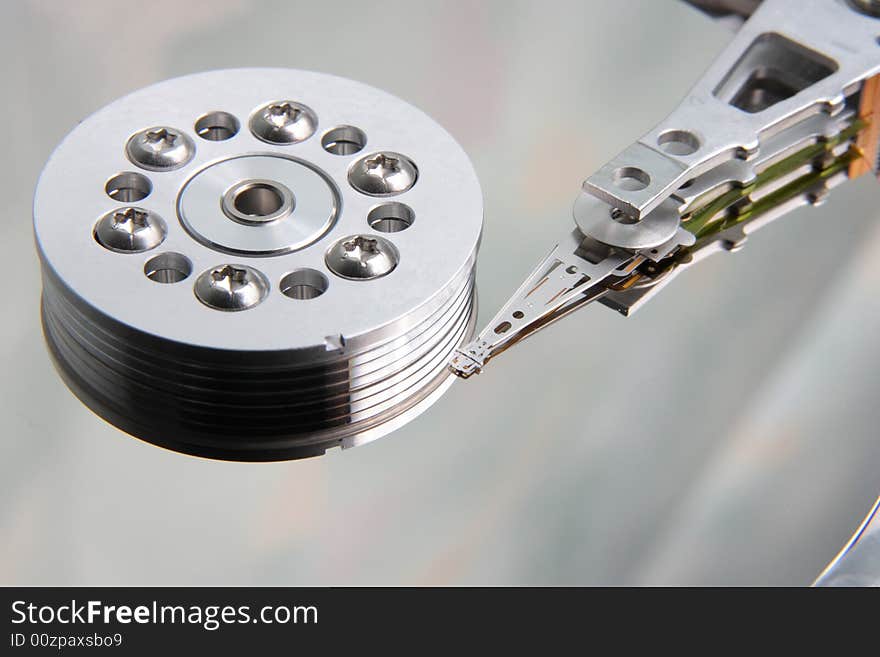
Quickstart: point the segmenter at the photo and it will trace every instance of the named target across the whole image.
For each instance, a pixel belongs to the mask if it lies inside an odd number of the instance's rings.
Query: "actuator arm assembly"
[[[586,179],[573,208],[575,226],[556,243],[486,328],[471,342],[455,352],[449,367],[463,379],[481,371],[488,361],[531,334],[594,300],[629,316],[681,272],[714,252],[739,250],[753,231],[801,206],[818,204],[839,184],[868,173],[877,175],[880,129],[880,2],[865,0],[766,0],[758,6],[756,2],[694,2],[716,13],[730,5],[732,17],[739,20],[754,9],[731,42],[670,116]]]

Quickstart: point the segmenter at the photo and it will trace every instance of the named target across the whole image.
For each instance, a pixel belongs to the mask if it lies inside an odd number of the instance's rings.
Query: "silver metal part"
[[[161,244],[167,232],[166,224],[158,215],[146,209],[130,206],[112,210],[101,218],[95,228],[95,237],[100,244],[108,249],[122,253],[138,253],[150,250]]]
[[[214,111],[206,114],[199,118],[195,123],[194,128],[197,135],[203,139],[211,141],[224,141],[232,138],[240,131],[240,122],[237,117],[227,112],[221,111]]]
[[[199,301],[212,308],[225,311],[238,311],[252,308],[264,300],[269,291],[269,283],[263,275],[256,269],[243,265],[232,265],[226,264],[207,270],[198,277],[194,286],[194,292]]]
[[[236,69],[194,75],[162,82],[119,99],[79,124],[58,147],[42,172],[34,203],[35,236],[43,267],[43,324],[47,343],[64,380],[91,409],[121,429],[151,442],[191,454],[235,460],[273,460],[317,455],[334,446],[356,446],[390,432],[430,406],[454,380],[446,366],[455,348],[471,337],[474,319],[474,266],[482,227],[482,199],[476,175],[465,153],[440,126],[414,107],[372,87],[333,76],[285,69]],[[145,125],[173,126],[194,148],[183,165],[156,173],[129,160],[125,143]],[[414,165],[386,178],[395,200],[381,202],[349,185],[349,175],[368,138],[375,154],[405,154],[422,167],[416,186]],[[295,93],[294,100],[266,103]]]
[[[733,0],[696,0],[692,2],[715,15],[732,17],[732,26],[751,14],[731,43],[681,104],[667,119],[588,178],[574,206],[575,229],[536,268],[476,339],[456,351],[449,368],[463,379],[481,371],[488,360],[552,322],[595,300],[627,316],[655,295],[680,272],[714,253],[741,249],[749,234],[801,206],[821,204],[833,188],[853,177],[878,170],[880,94],[879,2],[856,0],[806,0],[795,4],[786,0],[764,0],[763,4]],[[879,500],[858,532],[816,582],[820,585],[877,585],[880,568]]]
[[[764,0],[675,112],[586,180],[583,186],[591,193],[637,218],[650,212],[681,184],[723,161],[739,157],[747,159],[759,153],[764,141],[795,123],[817,114],[835,114],[843,109],[845,97],[853,93],[862,81],[880,71],[877,43],[878,23],[853,9],[846,0],[802,0],[795,11],[787,0]],[[615,176],[621,171],[639,172],[649,182],[640,189],[623,188]],[[669,149],[669,143],[680,143],[685,135],[699,145],[691,153],[679,154]],[[678,137],[668,142],[669,134]]]
[[[817,586],[856,587],[880,587],[880,498],[878,498],[860,526],[845,546],[819,576],[813,585]]]
[[[189,136],[174,128],[158,126],[140,131],[133,135],[126,144],[126,152],[130,160],[139,167],[151,171],[167,171],[177,169],[186,165],[194,157],[195,147],[193,141]]]
[[[352,155],[361,151],[365,146],[367,142],[367,138],[365,133],[357,127],[348,125],[343,125],[332,129],[326,132],[322,137],[322,145],[326,151],[336,155],[345,156]]]
[[[343,278],[354,280],[369,280],[384,276],[392,272],[399,262],[399,255],[393,244],[386,239],[377,236],[355,235],[340,239],[329,249],[325,258],[328,268],[335,274]]]
[[[599,284],[615,274],[623,275],[642,259],[626,254],[610,254],[594,264],[585,251],[586,238],[576,229],[559,240],[547,257],[543,259],[508,302],[472,342],[457,350],[449,366],[458,376],[465,378],[480,372],[485,362],[516,342],[549,323],[562,317],[588,302],[600,297],[608,291]]]
[[[388,196],[400,194],[411,188],[416,182],[418,175],[418,171],[414,162],[404,155],[393,152],[379,152],[364,157],[355,162],[349,173],[349,181],[354,188],[364,194],[375,196]]]
[[[258,139],[271,144],[294,144],[310,138],[315,132],[318,120],[314,112],[304,104],[289,100],[282,100],[269,103],[260,108],[253,113],[249,122],[250,130]]]
[[[680,217],[677,203],[671,199],[641,220],[634,220],[617,208],[612,208],[602,201],[587,193],[581,193],[574,204],[574,214],[575,222],[583,234],[603,243],[633,250],[656,247],[672,239],[679,227]]]
[[[177,212],[183,225],[194,238],[210,247],[227,253],[260,256],[278,255],[303,248],[314,243],[327,233],[336,220],[340,205],[339,189],[325,173],[306,162],[272,153],[230,157],[213,163],[195,173],[180,193]],[[222,207],[223,215],[218,216],[218,207]]]
[[[821,203],[835,186],[849,178],[852,162],[860,158],[876,173],[877,132],[866,148],[861,134],[872,122],[858,114],[876,98],[866,82],[880,73],[880,49],[877,44],[879,22],[870,16],[868,3],[850,3],[846,0],[804,0],[794,12],[788,0],[756,2],[694,2],[716,14],[735,14],[738,20],[751,15],[725,50],[670,117],[586,179],[574,204],[575,240],[563,240],[536,269],[476,340],[457,351],[450,368],[463,378],[481,370],[487,360],[576,308],[596,300],[628,316],[684,270],[712,253],[741,249],[749,234],[800,206]],[[589,272],[589,279],[566,279],[561,273],[568,269]]]
[[[295,206],[295,199],[293,193],[282,183],[276,180],[262,179],[246,179],[232,185],[223,195],[221,204],[224,214],[235,221],[248,226],[261,226],[290,216]]]

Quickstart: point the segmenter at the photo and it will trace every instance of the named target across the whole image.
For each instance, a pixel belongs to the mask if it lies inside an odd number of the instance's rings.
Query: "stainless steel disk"
[[[105,419],[139,438],[186,453],[233,460],[273,460],[318,455],[333,446],[355,446],[393,430],[429,406],[452,381],[445,365],[455,348],[472,335],[474,315],[473,271],[482,226],[482,199],[476,175],[465,153],[439,125],[417,109],[379,90],[334,76],[286,69],[237,69],[203,73],[158,83],[113,102],[78,125],[54,152],[40,178],[34,204],[35,235],[44,274],[42,314],[47,343],[61,375],[81,400]]]

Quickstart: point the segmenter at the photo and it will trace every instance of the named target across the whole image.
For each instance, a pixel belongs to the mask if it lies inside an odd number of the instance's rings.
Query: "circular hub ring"
[[[332,226],[339,208],[339,197],[334,184],[322,173],[312,166],[298,160],[274,155],[251,155],[226,159],[201,170],[188,181],[179,196],[178,213],[182,224],[193,237],[211,247],[227,253],[261,256],[277,255],[301,249],[320,239]],[[255,200],[245,203],[241,202],[256,190],[266,190],[277,197],[277,207],[264,207],[266,214],[249,214],[248,210],[258,210],[261,203]]]

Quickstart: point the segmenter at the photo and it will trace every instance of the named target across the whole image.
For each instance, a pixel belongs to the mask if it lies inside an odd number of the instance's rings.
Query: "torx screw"
[[[411,159],[401,154],[393,152],[379,152],[365,156],[354,163],[349,172],[349,182],[357,190],[362,193],[373,196],[389,196],[405,192],[415,184],[418,176],[418,169]]]
[[[282,100],[269,103],[258,109],[251,117],[249,124],[251,132],[259,139],[265,142],[273,144],[292,144],[306,140],[314,134],[317,126],[317,117],[311,109],[300,103],[290,100]]]
[[[254,307],[262,301],[268,294],[269,284],[264,275],[249,266],[225,264],[205,271],[196,280],[194,290],[197,297],[205,305],[218,310],[229,311],[239,311]]]
[[[329,269],[335,274],[344,278],[355,280],[367,280],[377,278],[388,274],[398,265],[399,255],[395,247],[387,240],[377,236],[353,235],[339,240],[326,252],[325,261]]]
[[[126,144],[126,153],[129,159],[136,165],[144,169],[152,171],[168,171],[180,168],[188,163],[193,157],[195,153],[195,144],[189,136],[178,130],[169,127],[159,126],[142,130],[131,137]]]
[[[94,233],[96,239],[101,245],[110,250],[122,253],[137,253],[146,251],[154,248],[164,241],[167,231],[166,224],[158,215],[148,210],[136,207],[125,207],[108,212],[97,223]]]

